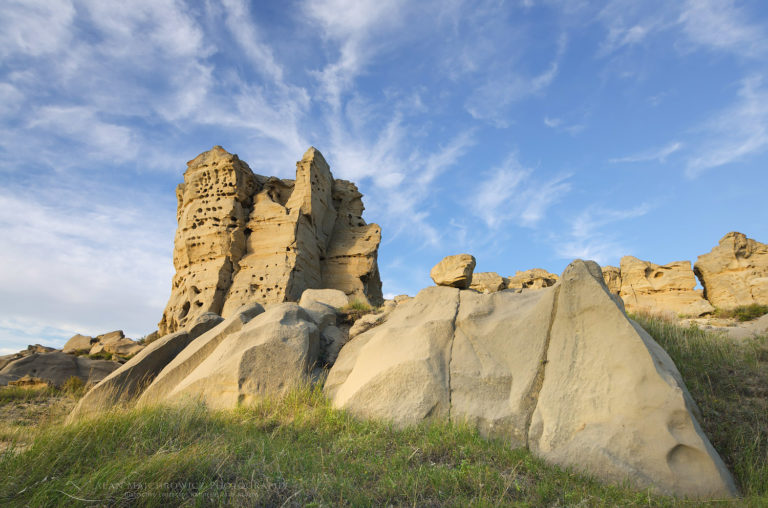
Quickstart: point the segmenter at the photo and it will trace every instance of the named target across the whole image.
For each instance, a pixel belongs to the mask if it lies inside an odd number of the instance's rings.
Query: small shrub
[[[716,309],[714,316],[722,318],[734,318],[741,322],[751,321],[760,317],[768,313],[768,306],[756,304],[750,304],[752,305],[740,306],[733,309]]]
[[[113,355],[110,353],[106,351],[101,351],[101,352],[93,354],[89,354],[88,357],[92,359],[96,359],[111,360],[113,359]]]
[[[376,312],[378,309],[373,307],[367,303],[356,299],[354,299],[347,305],[339,309],[343,316],[342,321],[351,324],[364,315]]]
[[[84,381],[80,378],[76,376],[72,376],[67,379],[67,381],[61,386],[61,390],[65,393],[73,397],[80,398],[85,392],[85,385]]]

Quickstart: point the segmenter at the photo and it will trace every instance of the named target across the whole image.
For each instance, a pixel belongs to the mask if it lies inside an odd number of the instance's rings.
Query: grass
[[[716,309],[714,316],[722,318],[734,318],[742,322],[751,321],[760,317],[768,313],[768,306],[755,304],[744,306],[740,306],[733,309]]]
[[[511,450],[502,442],[485,440],[469,428],[445,424],[426,424],[400,431],[382,423],[360,421],[332,408],[318,387],[296,390],[283,400],[266,400],[255,406],[228,411],[212,411],[194,404],[114,412],[68,426],[54,425],[42,429],[32,445],[19,453],[8,451],[0,459],[0,505],[51,506],[71,502],[73,497],[110,505],[256,505],[260,506],[411,505],[494,506],[498,505],[557,506],[583,504],[591,506],[646,505],[650,499],[657,504],[673,504],[672,500],[618,486],[605,485],[591,478],[545,464],[523,449]]]
[[[377,308],[373,307],[367,303],[354,298],[346,305],[338,309],[342,315],[342,321],[351,324],[364,315],[377,312]]]
[[[25,386],[6,386],[0,387],[0,405],[6,404],[19,401],[44,400],[52,397],[63,396],[68,396],[76,399],[82,396],[85,392],[85,383],[78,377],[72,376],[60,387],[49,385],[41,385],[29,387]]]
[[[736,478],[746,498],[759,498],[768,507],[768,337],[759,337],[743,342],[735,342],[724,336],[709,333],[694,326],[685,328],[658,317],[633,316],[672,357],[702,413],[702,427]]]
[[[524,449],[511,450],[503,441],[482,439],[474,430],[463,426],[430,423],[399,431],[384,423],[359,421],[345,412],[333,409],[318,387],[293,390],[286,398],[264,400],[256,405],[228,411],[213,411],[195,404],[114,411],[67,426],[58,419],[27,430],[28,440],[0,451],[0,506],[52,506],[85,499],[99,505],[133,506],[184,505],[333,506],[337,505],[498,506],[689,506],[693,503],[599,482],[584,475],[543,463]],[[762,338],[739,345],[695,328],[682,328],[660,318],[635,317],[672,355],[703,414],[703,427],[735,475],[745,497],[736,501],[709,504],[732,506],[768,506],[768,393],[768,342]]]

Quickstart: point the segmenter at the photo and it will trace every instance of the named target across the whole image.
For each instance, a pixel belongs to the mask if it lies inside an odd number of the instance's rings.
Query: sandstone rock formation
[[[354,338],[342,350],[326,381],[325,391],[336,407],[345,408],[360,416],[407,425],[427,419],[471,422],[486,434],[507,439],[514,445],[524,445],[550,462],[585,470],[602,478],[652,487],[662,492],[698,497],[735,495],[736,491],[731,476],[693,417],[697,411],[670,357],[637,325],[629,320],[608,292],[598,264],[578,260],[570,265],[554,287],[519,293],[504,291],[486,295],[447,287],[431,287],[420,292],[414,299],[401,303],[384,323]]]
[[[507,289],[539,289],[553,286],[558,281],[558,276],[540,268],[535,268],[524,271],[517,271],[515,276],[511,277],[505,279]]]
[[[621,286],[620,295],[628,311],[634,312],[638,311],[657,312],[661,310],[670,311],[678,315],[691,316],[698,316],[713,312],[714,308],[704,299],[702,294],[694,289],[696,285],[696,279],[688,261],[681,261],[670,263],[666,265],[658,265],[629,256],[621,258]]]
[[[754,304],[768,305],[768,245],[755,241],[738,232],[730,232],[724,236],[710,253],[699,256],[695,264],[694,269],[704,288],[704,296],[713,306],[725,309],[731,309],[738,306]]]
[[[198,317],[187,329],[166,335],[153,342],[123,365],[115,364],[118,368],[88,391],[80,400],[67,420],[71,422],[83,416],[99,412],[114,406],[126,405],[134,401],[153,380],[164,367],[169,363],[193,340],[223,321],[221,317],[211,313],[206,313]]]
[[[612,266],[607,265],[602,267],[603,278],[607,288],[610,293],[617,296],[620,295],[621,287],[621,273],[620,268]]]
[[[464,289],[470,287],[473,275],[473,271],[476,265],[476,261],[474,257],[468,254],[460,254],[446,257],[433,267],[430,272],[430,276],[437,286],[443,286],[454,287]]]
[[[97,383],[109,374],[120,367],[120,364],[112,361],[91,359],[87,357],[79,357],[58,351],[46,352],[37,352],[30,349],[17,355],[12,355],[0,370],[0,386],[27,376],[41,379],[59,387],[71,377],[77,377],[86,383]]]
[[[482,293],[493,293],[505,289],[506,285],[504,280],[498,273],[492,272],[480,272],[476,273],[473,273],[470,288]]]
[[[76,334],[68,340],[62,348],[62,352],[69,354],[82,353],[86,353],[90,351],[92,347],[93,337]]]
[[[334,179],[324,158],[315,148],[310,148],[297,164],[296,181],[254,175],[248,166],[236,156],[217,146],[189,162],[182,184],[177,187],[178,221],[174,252],[175,275],[173,279],[171,296],[158,328],[160,336],[176,331],[205,312],[213,312],[227,317],[242,305],[252,302],[273,303],[298,300],[304,290],[310,288],[335,288],[359,299],[376,304],[381,301],[381,286],[377,265],[377,251],[381,235],[379,225],[367,225],[361,216],[363,210],[362,197],[353,183]]]

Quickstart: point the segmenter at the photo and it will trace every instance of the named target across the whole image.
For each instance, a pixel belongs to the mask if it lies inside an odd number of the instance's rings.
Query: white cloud
[[[707,170],[739,161],[768,149],[768,90],[763,84],[762,76],[753,76],[742,81],[736,103],[718,114],[708,121],[703,128],[704,136],[695,151],[695,155],[690,156],[687,163],[686,175],[693,179]]]
[[[570,191],[571,185],[566,181],[570,175],[562,175],[543,182],[535,178],[533,170],[523,167],[517,159],[517,155],[512,153],[502,165],[490,171],[472,194],[471,206],[474,214],[483,220],[489,228],[495,229],[510,221],[526,227],[535,227],[544,217],[548,209]]]
[[[666,163],[667,157],[679,151],[683,147],[683,143],[675,141],[661,148],[624,157],[608,159],[610,163],[627,163],[642,162],[657,161],[661,163]]]
[[[692,43],[723,51],[728,51],[740,57],[761,58],[765,57],[768,50],[768,37],[764,28],[749,22],[749,14],[737,6],[733,0],[687,0],[682,10],[679,18],[683,31]]]
[[[0,10],[0,57],[4,58],[20,54],[33,57],[60,52],[62,48],[67,47],[71,39],[71,26],[75,13],[75,9],[71,1],[63,0],[8,0]]]
[[[643,216],[650,211],[651,206],[645,203],[636,207],[622,210],[608,209],[593,205],[584,210],[570,221],[570,231],[564,238],[556,239],[556,249],[559,256],[566,259],[580,258],[595,261],[602,265],[611,262],[616,262],[629,250],[619,239],[622,235],[616,231],[605,232],[603,229],[610,225]]]

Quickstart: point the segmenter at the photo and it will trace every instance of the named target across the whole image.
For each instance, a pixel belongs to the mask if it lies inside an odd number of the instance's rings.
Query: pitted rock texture
[[[515,276],[505,278],[505,284],[507,289],[521,290],[522,289],[539,289],[553,286],[558,281],[558,276],[540,268],[535,268],[524,271],[517,271]]]
[[[600,268],[595,262],[576,261],[567,268],[556,285],[536,291],[480,293],[447,287],[428,287],[411,300],[399,304],[384,323],[354,338],[343,348],[326,381],[325,391],[335,405],[363,417],[385,420],[401,426],[428,420],[470,422],[484,434],[503,438],[515,446],[526,446],[549,462],[573,467],[612,481],[629,481],[664,493],[695,497],[731,496],[738,493],[729,472],[695,420],[697,409],[672,361],[659,345],[624,313],[605,286]]]
[[[768,305],[768,245],[755,241],[738,232],[730,232],[724,236],[710,253],[699,256],[693,267],[704,288],[704,294],[711,304],[718,308],[731,309],[735,307],[753,304]]]
[[[620,271],[621,285],[620,295],[628,311],[633,312],[639,311],[654,312],[661,310],[670,311],[678,315],[689,316],[699,316],[713,312],[714,308],[703,297],[702,293],[694,289],[696,285],[696,279],[689,261],[683,261],[675,262],[664,265],[659,265],[630,256],[626,256],[621,259]]]
[[[170,298],[158,327],[160,336],[177,331],[206,311],[227,317],[243,305],[251,302],[274,303],[298,300],[305,288],[338,288],[352,297],[375,304],[383,300],[376,256],[382,233],[378,225],[365,223],[361,216],[364,209],[359,192],[353,183],[334,179],[324,158],[315,148],[310,148],[297,164],[296,180],[284,180],[254,174],[245,162],[218,146],[189,162],[182,184],[177,187],[178,212],[174,254],[175,274]]]

